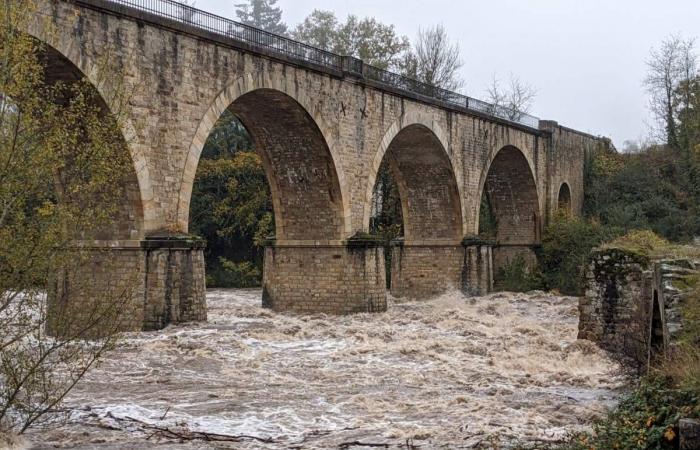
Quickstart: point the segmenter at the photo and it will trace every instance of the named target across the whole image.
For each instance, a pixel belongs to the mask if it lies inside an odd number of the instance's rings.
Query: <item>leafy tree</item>
[[[283,35],[287,34],[287,26],[282,20],[282,11],[280,7],[275,7],[277,0],[248,0],[247,3],[236,4],[236,14],[238,18],[242,23],[253,26],[272,33]]]
[[[227,110],[217,122],[205,145],[195,178],[190,215],[190,231],[208,240],[205,253],[209,286],[246,287],[260,285],[262,272],[262,242],[275,231],[270,190],[259,156],[253,152],[249,135],[238,119]]]
[[[498,223],[487,193],[485,188],[481,199],[479,219],[479,235],[485,238],[494,239],[496,238],[497,229]]]
[[[385,160],[380,167],[375,184],[372,200],[370,223],[370,233],[380,237],[384,243],[387,286],[390,288],[392,255],[391,242],[396,239],[403,236],[403,221],[401,200],[399,194],[398,187],[388,167],[388,160]]]
[[[297,26],[291,34],[294,38],[309,45],[329,51],[334,51],[338,37],[338,30],[339,26],[337,18],[333,12],[315,9],[311,14],[304,19],[304,21]]]
[[[581,218],[571,217],[566,214],[558,214],[545,229],[543,234],[541,254],[539,258],[545,284],[548,288],[557,290],[568,295],[582,295],[584,288],[584,272],[591,249],[619,235],[620,231],[616,228],[603,226],[599,223]]]
[[[353,15],[348,16],[344,23],[340,23],[333,12],[319,10],[315,10],[293,31],[293,37],[298,40],[338,54],[353,56],[361,59],[366,63],[384,69],[388,69],[398,67],[401,56],[409,47],[409,43],[406,37],[397,36],[393,25],[385,25],[373,18],[359,18]]]
[[[126,143],[119,130],[126,111],[127,99],[121,87],[119,72],[105,62],[94,74],[115,89],[110,102],[111,114],[94,87],[87,80],[53,81],[45,66],[47,48],[21,31],[36,12],[28,1],[3,2],[0,12],[0,185],[0,340],[0,434],[9,431],[22,433],[57,408],[64,397],[114,342],[127,303],[136,287],[135,282],[115,289],[105,286],[98,299],[94,295],[93,280],[79,274],[90,273],[95,253],[75,244],[76,239],[90,239],[112,229],[126,196],[124,173],[133,173]],[[50,316],[46,293],[54,295],[54,274],[62,274],[71,291],[81,300],[79,305],[69,302],[53,308]],[[114,267],[109,252],[99,257],[105,268]],[[88,337],[96,337],[91,343],[84,342]],[[48,328],[55,334],[47,337]]]
[[[690,87],[687,82],[697,75],[697,58],[694,47],[694,41],[677,36],[671,36],[662,42],[660,48],[652,50],[648,62],[647,60],[648,71],[645,83],[649,96],[649,108],[656,118],[660,134],[668,145],[675,149],[679,147],[678,134],[678,108],[687,108],[690,103]]]
[[[634,229],[649,229],[672,241],[687,241],[700,234],[700,196],[696,187],[694,177],[690,175],[694,165],[683,155],[665,146],[654,146],[642,150],[638,153],[626,154],[618,154],[612,149],[599,148],[591,151],[587,157],[585,172],[584,199],[584,213],[589,217],[598,220],[604,225],[620,228],[626,231]]]
[[[700,117],[700,74],[694,77],[681,82],[674,96],[674,105],[677,105],[678,111],[678,125],[679,131],[678,142],[680,147],[686,150],[692,156],[697,156],[700,152]]]
[[[236,116],[229,110],[225,110],[210,133],[205,144],[202,154],[202,158],[208,159],[227,158],[233,157],[237,153],[243,151],[252,151],[253,147],[251,139],[247,131],[244,126]]]

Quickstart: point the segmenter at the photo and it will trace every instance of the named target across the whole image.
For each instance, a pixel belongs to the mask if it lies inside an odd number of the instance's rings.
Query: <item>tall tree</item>
[[[403,53],[409,49],[410,44],[406,37],[397,35],[393,25],[385,25],[373,18],[359,18],[353,15],[348,16],[344,23],[339,22],[334,13],[329,11],[315,10],[293,31],[293,37],[298,40],[338,54],[353,56],[361,59],[366,63],[384,69],[390,69],[397,68]]]
[[[688,106],[690,101],[690,87],[688,83],[695,75],[697,70],[697,57],[694,50],[694,41],[674,35],[665,40],[658,49],[653,49],[647,62],[648,70],[645,85],[650,95],[649,106],[652,113],[656,118],[660,137],[664,139],[668,145],[675,149],[679,149],[677,115],[678,107]],[[681,87],[685,84],[686,88]]]
[[[430,85],[452,91],[460,91],[464,86],[464,81],[459,75],[459,70],[463,65],[460,54],[459,44],[451,42],[446,30],[442,24],[426,29],[419,29],[417,39],[411,51],[406,54],[401,65],[402,72],[407,76]]]
[[[127,304],[137,286],[136,281],[120,286],[101,286],[98,295],[92,279],[84,275],[95,267],[94,254],[75,243],[76,239],[92,238],[112,228],[127,198],[128,174],[133,168],[119,124],[126,116],[129,100],[123,89],[119,70],[104,60],[92,75],[111,87],[109,113],[95,87],[86,80],[54,80],[46,62],[48,49],[22,32],[37,12],[30,1],[5,1],[0,10],[0,178],[0,436],[9,431],[22,433],[49,413],[56,413],[63,398],[113,343],[120,322],[128,312]],[[46,301],[46,293],[54,293],[58,279],[63,286],[70,286],[71,296],[81,297],[80,304],[68,300],[57,307],[55,300]],[[106,273],[120,265],[106,251],[99,264]],[[100,336],[88,345],[84,341],[95,334]],[[56,32],[46,23],[46,33]],[[55,336],[46,336],[49,329]]]
[[[276,7],[277,0],[248,0],[247,3],[236,4],[236,14],[238,18],[242,23],[256,27],[272,33],[283,35],[287,34],[287,26],[282,20],[282,11],[280,7]]]
[[[333,12],[316,9],[299,24],[297,26],[292,33],[293,38],[310,45],[329,51],[333,51],[337,41],[337,36],[339,27],[337,18]]]

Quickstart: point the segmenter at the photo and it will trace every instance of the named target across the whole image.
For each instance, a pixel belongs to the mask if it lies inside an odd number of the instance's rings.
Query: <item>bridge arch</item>
[[[52,32],[42,19],[41,14],[37,14],[37,18],[26,25],[27,29],[22,31],[38,41],[42,47],[42,55],[47,65],[47,74],[63,81],[76,81],[84,78],[94,87],[107,112],[115,116],[119,116],[117,123],[122,135],[134,169],[133,180],[137,195],[129,198],[125,205],[126,213],[139,223],[138,229],[131,233],[130,238],[140,239],[150,231],[156,231],[163,227],[154,200],[154,192],[145,153],[148,149],[139,143],[138,132],[131,119],[124,114],[120,114],[123,107],[122,80],[118,80],[113,76],[113,71],[108,65],[109,61],[93,61],[81,54],[75,37]]]
[[[541,209],[540,196],[532,164],[524,152],[512,145],[506,145],[497,151],[486,166],[482,175],[479,188],[479,199],[486,195],[496,224],[495,237],[498,245],[514,245],[529,246],[539,243],[541,236]],[[476,208],[475,235],[479,232],[481,202],[477,202]]]
[[[372,163],[365,195],[363,226],[365,230],[369,229],[373,191],[380,167],[386,158],[393,177],[398,187],[404,223],[404,238],[407,244],[418,242],[441,240],[457,243],[462,239],[464,227],[461,186],[454,169],[454,165],[448,151],[449,145],[446,135],[435,121],[422,115],[409,113],[394,123],[386,132]]]
[[[429,117],[415,113],[408,113],[392,124],[386,132],[374,157],[368,178],[364,206],[363,229],[369,230],[372,200],[374,188],[381,165],[387,159],[391,173],[396,181],[401,201],[406,241],[445,240],[456,242],[462,239],[464,228],[464,212],[462,204],[462,189],[451,157],[448,152],[449,144],[446,134],[436,122]]]
[[[560,187],[558,192],[557,199],[557,210],[561,211],[569,215],[572,211],[571,189],[567,182],[563,182]]]
[[[345,192],[345,180],[339,160],[327,138],[330,134],[330,129],[317,113],[309,96],[301,89],[291,93],[285,86],[268,82],[263,74],[254,75],[250,73],[241,77],[222,91],[205,114],[190,145],[183,173],[178,202],[178,226],[187,231],[189,219],[189,208],[196,171],[204,145],[216,122],[226,109],[233,112],[241,121],[249,133],[256,151],[261,157],[271,191],[276,225],[277,242],[315,241],[338,241],[350,235],[350,209],[348,197]],[[318,215],[311,220],[306,213],[311,209]]]
[[[123,147],[124,155],[128,154],[132,170],[119,174],[120,204],[108,226],[96,231],[92,238],[104,240],[138,240],[143,238],[147,230],[144,197],[149,198],[150,186],[145,160],[134,155],[129,144],[129,138],[135,136],[135,130],[127,118],[115,111],[115,105],[107,100],[111,98],[107,78],[103,83],[98,82],[105,74],[96,68],[86,70],[77,66],[70,58],[49,43],[39,40],[35,35],[29,34],[31,38],[37,40],[39,59],[44,69],[43,73],[44,81],[50,85],[63,82],[66,86],[85,80],[89,83],[89,90],[95,93],[91,97],[103,118],[119,135],[119,145]],[[70,101],[70,97],[56,98],[59,103]],[[70,89],[66,89],[64,95],[72,95]],[[89,63],[84,63],[84,67],[90,67]]]

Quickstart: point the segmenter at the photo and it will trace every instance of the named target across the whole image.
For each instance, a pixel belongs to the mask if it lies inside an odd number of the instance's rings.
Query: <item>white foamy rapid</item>
[[[165,448],[219,448],[201,440],[183,444],[167,439],[128,417],[164,428],[272,439],[267,443],[244,437],[234,448],[332,448],[346,442],[405,444],[407,439],[424,448],[475,448],[495,434],[501,443],[553,440],[582,427],[614,401],[624,380],[618,365],[588,341],[577,341],[577,299],[543,294],[497,294],[471,299],[454,292],[426,302],[390,302],[388,313],[347,316],[293,316],[273,313],[260,307],[260,290],[214,290],[208,292],[209,323],[169,327],[159,332],[132,333],[67,397],[65,406],[72,412],[67,423],[55,429],[34,431],[29,437],[37,444],[84,448],[138,448],[159,443]]]

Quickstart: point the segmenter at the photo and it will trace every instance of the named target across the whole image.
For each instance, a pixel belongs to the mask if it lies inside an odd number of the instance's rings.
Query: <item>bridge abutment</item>
[[[342,314],[386,311],[386,282],[383,247],[371,242],[357,242],[335,244],[277,243],[268,245],[265,250],[263,281],[263,306],[280,312]]]

